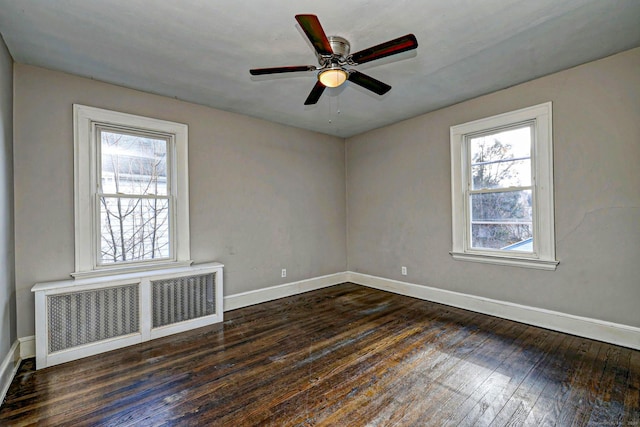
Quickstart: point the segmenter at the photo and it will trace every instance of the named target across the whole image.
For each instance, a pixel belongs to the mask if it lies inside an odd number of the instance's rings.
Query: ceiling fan
[[[363,50],[350,54],[350,43],[345,39],[338,36],[326,36],[324,31],[316,15],[306,14],[298,14],[295,18],[312,44],[316,52],[319,66],[309,65],[251,69],[251,75],[259,75],[285,73],[305,71],[320,71],[317,75],[318,80],[303,105],[316,104],[326,87],[337,87],[348,81],[352,82],[379,95],[385,95],[392,87],[359,71],[345,67],[358,65],[368,62],[414,49],[418,46],[417,40],[412,33]]]

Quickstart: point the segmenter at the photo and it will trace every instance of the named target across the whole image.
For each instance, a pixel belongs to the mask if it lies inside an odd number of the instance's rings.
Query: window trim
[[[74,277],[89,277],[172,267],[191,266],[190,252],[188,166],[188,126],[184,124],[97,108],[74,103],[73,108],[74,132],[74,192],[75,272],[70,274]],[[172,189],[175,199],[174,219],[175,229],[171,231],[174,241],[173,256],[169,259],[146,261],[109,265],[98,265],[97,253],[98,243],[100,238],[97,225],[98,220],[94,203],[97,186],[98,150],[95,142],[96,132],[95,128],[99,125],[111,126],[139,131],[169,135],[173,138],[174,160],[171,173],[176,187]]]
[[[555,247],[553,173],[552,112],[552,102],[545,103],[450,127],[452,196],[452,249],[450,253],[455,260],[459,260],[549,270],[555,270],[559,262],[555,258]],[[466,147],[468,136],[508,127],[527,122],[533,122],[532,171],[532,178],[534,213],[534,253],[509,252],[471,248],[469,232],[468,201],[468,176],[469,164],[468,151]]]

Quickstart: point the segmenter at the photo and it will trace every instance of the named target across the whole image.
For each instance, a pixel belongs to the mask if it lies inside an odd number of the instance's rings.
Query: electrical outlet
[[[407,274],[407,268],[406,266],[402,266],[401,269],[401,274],[404,276],[408,275]]]
[[[287,271],[286,269],[282,269],[281,272],[281,277],[284,278],[287,276]]]

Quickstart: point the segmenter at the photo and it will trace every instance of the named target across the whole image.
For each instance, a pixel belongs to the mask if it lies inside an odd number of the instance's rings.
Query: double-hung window
[[[74,105],[76,270],[75,277],[190,264],[189,250],[187,147],[187,125],[79,105]]]
[[[551,102],[516,111],[451,127],[453,238],[452,255],[455,259],[552,270],[556,267],[554,240]]]

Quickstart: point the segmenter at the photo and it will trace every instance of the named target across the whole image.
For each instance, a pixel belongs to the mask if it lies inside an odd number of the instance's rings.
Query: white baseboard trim
[[[347,281],[365,286],[473,311],[570,334],[601,341],[634,349],[640,350],[640,328],[621,324],[528,306],[461,293],[358,273],[352,272],[347,272]]]
[[[343,283],[348,281],[346,272],[332,274],[270,287],[262,289],[230,295],[224,297],[224,311],[232,310],[277,299],[307,292]]]
[[[13,379],[19,367],[21,359],[20,356],[20,344],[17,339],[10,348],[0,365],[0,404],[2,404]]]
[[[19,338],[18,339],[20,346],[20,358],[23,360],[28,358],[32,358],[36,357],[36,347],[35,349],[36,344],[35,335]]]
[[[236,294],[224,297],[224,312],[277,299],[348,282],[398,294],[447,305],[562,332],[640,350],[640,328],[528,306],[461,293],[354,272],[343,272]],[[14,343],[0,366],[0,402],[2,402],[22,360],[35,357],[35,336],[21,337]]]

